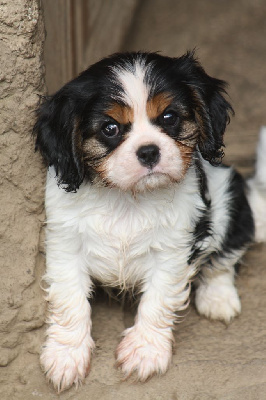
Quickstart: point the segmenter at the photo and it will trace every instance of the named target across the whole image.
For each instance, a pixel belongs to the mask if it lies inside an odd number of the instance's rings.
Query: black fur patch
[[[205,205],[205,209],[203,210],[200,218],[197,222],[194,229],[193,235],[194,241],[191,247],[191,254],[189,258],[188,263],[190,264],[196,260],[197,258],[201,256],[203,251],[200,246],[201,242],[212,234],[212,221],[211,223],[212,218],[211,213],[211,204],[210,195],[209,195],[207,178],[200,160],[199,157],[195,157],[194,161],[195,165],[195,169],[198,177],[199,187],[199,191],[202,199]]]
[[[210,208],[206,208],[202,213],[202,215],[196,224],[193,234],[194,240],[194,242],[191,247],[191,254],[188,260],[188,264],[190,264],[195,261],[196,261],[197,258],[201,256],[204,250],[201,248],[200,244],[203,240],[212,235],[211,220],[211,213]]]
[[[231,200],[229,206],[228,204],[230,218],[227,232],[223,241],[222,248],[224,252],[228,252],[240,249],[246,246],[252,242],[254,238],[254,223],[251,209],[247,200],[245,189],[245,182],[241,175],[237,172],[233,171],[230,184],[228,190],[231,195]]]
[[[210,208],[211,204],[211,201],[208,188],[207,178],[204,170],[202,164],[198,155],[196,155],[194,162],[195,163],[196,171],[197,176],[199,181],[199,185],[201,197],[204,203],[207,208]]]

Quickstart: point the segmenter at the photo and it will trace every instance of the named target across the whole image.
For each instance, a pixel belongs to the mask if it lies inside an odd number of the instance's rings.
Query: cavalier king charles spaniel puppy
[[[152,53],[133,52],[113,55],[94,64],[42,103],[34,129],[37,146],[49,166],[46,190],[47,227],[46,231],[47,271],[44,278],[47,284],[46,299],[49,303],[47,338],[41,353],[41,364],[48,378],[59,391],[83,380],[88,373],[94,344],[91,334],[91,308],[89,300],[95,283],[126,290],[135,290],[141,294],[134,325],[123,332],[123,337],[116,351],[117,363],[126,378],[134,371],[141,382],[154,374],[166,372],[171,360],[173,340],[173,330],[179,312],[188,306],[192,279],[195,285],[195,303],[199,314],[227,322],[240,313],[241,305],[234,283],[236,265],[252,241],[266,239],[266,129],[262,130],[255,175],[247,184],[235,170],[220,164],[223,156],[223,136],[232,108],[226,99],[225,82],[208,76],[191,51],[180,58],[171,58]]]

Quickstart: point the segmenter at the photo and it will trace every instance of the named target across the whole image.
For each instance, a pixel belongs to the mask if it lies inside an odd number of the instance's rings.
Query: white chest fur
[[[65,193],[62,189],[58,188],[52,174],[48,174],[46,197],[47,225],[47,241],[52,241],[56,230],[59,236],[55,241],[67,241],[71,247],[75,245],[75,249],[91,276],[105,284],[113,286],[133,286],[144,278],[158,262],[167,262],[169,258],[175,261],[176,268],[184,268],[187,262],[192,235],[194,222],[198,217],[199,209],[202,205],[199,195],[195,173],[192,169],[183,182],[168,189],[162,189],[134,196],[130,193],[125,193],[116,189],[100,188],[83,184],[77,193]]]

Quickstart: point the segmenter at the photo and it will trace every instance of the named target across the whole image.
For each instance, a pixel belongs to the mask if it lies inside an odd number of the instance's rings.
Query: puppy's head
[[[38,117],[34,130],[37,136],[36,145],[50,165],[54,165],[59,182],[68,191],[76,191],[84,179],[88,180],[92,183],[134,191],[143,191],[165,186],[182,180],[190,164],[195,150],[199,150],[204,158],[214,165],[219,163],[223,155],[223,136],[232,108],[223,96],[225,83],[207,75],[191,52],[179,58],[171,58],[150,53],[127,53],[114,55],[93,65],[43,103],[38,111]]]

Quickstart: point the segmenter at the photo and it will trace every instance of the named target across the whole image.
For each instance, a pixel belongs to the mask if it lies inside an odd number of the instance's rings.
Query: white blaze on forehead
[[[128,69],[119,69],[115,70],[118,79],[121,83],[123,87],[124,91],[122,97],[125,102],[133,109],[134,113],[134,119],[135,121],[140,118],[146,116],[146,106],[148,98],[149,90],[147,86],[144,82],[146,68],[143,61],[136,61],[134,68]]]

